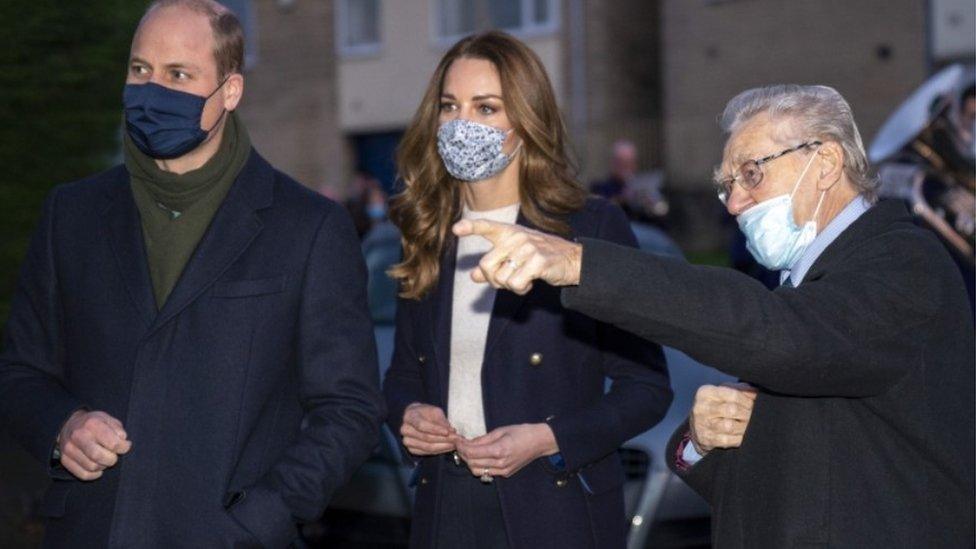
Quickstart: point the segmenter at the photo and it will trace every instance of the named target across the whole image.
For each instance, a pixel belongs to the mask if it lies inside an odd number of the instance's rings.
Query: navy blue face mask
[[[135,145],[145,154],[156,159],[170,159],[179,157],[193,150],[205,140],[210,131],[220,123],[220,119],[208,130],[202,130],[200,126],[205,103],[225,84],[226,78],[211,94],[205,97],[175,90],[153,83],[124,85],[123,102],[127,132]]]

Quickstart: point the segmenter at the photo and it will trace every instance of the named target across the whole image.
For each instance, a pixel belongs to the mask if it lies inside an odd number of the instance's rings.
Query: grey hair
[[[787,120],[786,128],[790,135],[784,137],[795,140],[813,139],[836,142],[844,150],[844,171],[855,188],[867,199],[873,201],[877,198],[878,181],[870,173],[870,167],[859,131],[855,123],[850,105],[835,89],[827,86],[786,84],[753,88],[740,93],[728,102],[720,118],[720,126],[727,135],[733,133],[744,123],[758,114],[765,113],[775,120]]]

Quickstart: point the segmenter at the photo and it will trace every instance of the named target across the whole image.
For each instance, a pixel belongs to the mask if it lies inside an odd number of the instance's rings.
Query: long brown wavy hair
[[[446,73],[454,61],[461,58],[483,59],[491,62],[499,73],[506,111],[516,133],[524,143],[517,158],[519,169],[520,214],[542,231],[567,236],[570,231],[566,215],[583,208],[588,192],[575,180],[576,168],[568,156],[566,131],[548,75],[536,54],[522,42],[503,32],[491,31],[464,38],[453,46],[443,57],[432,76],[419,107],[403,137],[397,153],[399,177],[403,190],[391,201],[390,218],[402,233],[403,260],[389,270],[389,275],[400,282],[401,297],[412,299],[422,298],[438,282],[441,255],[453,237],[451,227],[460,218],[462,195],[461,182],[447,172],[437,151],[437,139],[442,89]]]

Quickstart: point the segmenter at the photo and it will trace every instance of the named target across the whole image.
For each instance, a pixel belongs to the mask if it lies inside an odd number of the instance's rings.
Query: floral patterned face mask
[[[455,119],[441,125],[437,133],[438,150],[446,169],[453,177],[465,181],[478,181],[491,178],[504,170],[510,163],[521,146],[521,142],[511,154],[504,154],[501,147],[511,130],[506,131],[482,124],[462,119]]]

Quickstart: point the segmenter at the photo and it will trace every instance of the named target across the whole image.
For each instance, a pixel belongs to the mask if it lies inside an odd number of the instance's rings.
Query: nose
[[[755,204],[755,202],[749,193],[738,184],[733,184],[731,192],[726,202],[726,208],[730,215],[737,216],[739,215]]]

